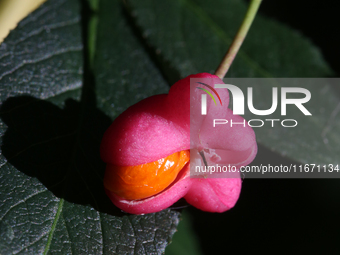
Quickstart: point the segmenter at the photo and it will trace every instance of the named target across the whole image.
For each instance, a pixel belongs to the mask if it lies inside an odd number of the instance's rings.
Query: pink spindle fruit
[[[168,95],[156,95],[145,99],[130,107],[115,120],[105,133],[102,140],[100,151],[102,160],[107,163],[104,181],[105,191],[115,205],[128,213],[141,214],[157,212],[170,206],[183,197],[192,205],[202,210],[212,212],[223,212],[233,207],[238,199],[241,188],[241,180],[239,174],[230,178],[218,173],[208,177],[221,177],[219,178],[190,178],[190,162],[199,156],[198,152],[204,150],[208,165],[232,165],[238,168],[248,164],[254,159],[257,152],[257,146],[254,132],[249,126],[237,125],[232,126],[222,125],[212,126],[212,115],[201,115],[201,94],[205,92],[196,88],[199,84],[190,85],[190,78],[199,78],[206,84],[212,86],[224,83],[217,76],[206,73],[191,75],[175,83],[171,88]],[[229,119],[235,122],[242,122],[244,118],[232,114],[231,110],[227,108],[229,103],[229,96],[226,88],[218,91],[223,105],[217,108],[213,102],[208,102],[207,108],[209,112],[217,114],[225,119]]]

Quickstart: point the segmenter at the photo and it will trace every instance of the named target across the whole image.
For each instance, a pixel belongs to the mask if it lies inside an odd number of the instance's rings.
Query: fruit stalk
[[[215,75],[222,79],[224,78],[230,67],[243,42],[255,17],[260,5],[262,1],[263,0],[251,0],[251,1],[244,19],[231,45],[228,51],[217,69],[215,73]]]

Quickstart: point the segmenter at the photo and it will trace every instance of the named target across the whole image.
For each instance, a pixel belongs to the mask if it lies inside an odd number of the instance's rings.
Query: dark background
[[[226,213],[212,215],[198,210],[192,207],[185,209],[191,213],[193,227],[198,237],[201,248],[204,254],[250,254],[254,252],[266,254],[340,254],[340,179],[249,179],[245,178],[240,198],[235,207]],[[279,21],[300,32],[311,40],[322,52],[326,60],[334,71],[337,78],[340,73],[340,44],[339,11],[340,4],[333,0],[322,1],[264,0],[260,9],[260,14]],[[254,164],[264,163],[289,164],[289,160],[276,155],[260,146],[259,151]]]

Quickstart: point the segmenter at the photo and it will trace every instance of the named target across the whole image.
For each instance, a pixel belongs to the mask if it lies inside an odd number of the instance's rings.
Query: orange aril
[[[110,164],[107,164],[104,180],[104,187],[122,198],[130,200],[134,200],[146,198],[157,194],[167,188],[176,178],[181,169],[185,166],[190,159],[190,153],[189,149],[184,151],[176,152],[166,157],[153,162],[135,166],[118,166]]]

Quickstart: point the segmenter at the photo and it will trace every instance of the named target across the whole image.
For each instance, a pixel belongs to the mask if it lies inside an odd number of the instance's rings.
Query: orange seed
[[[159,193],[168,187],[176,178],[181,169],[186,165],[190,158],[190,153],[189,149],[184,151],[176,152],[166,157],[153,162],[135,166],[118,166],[110,164],[107,164],[104,180],[104,184],[105,188],[113,192],[117,195],[125,199],[134,200],[146,198]]]

